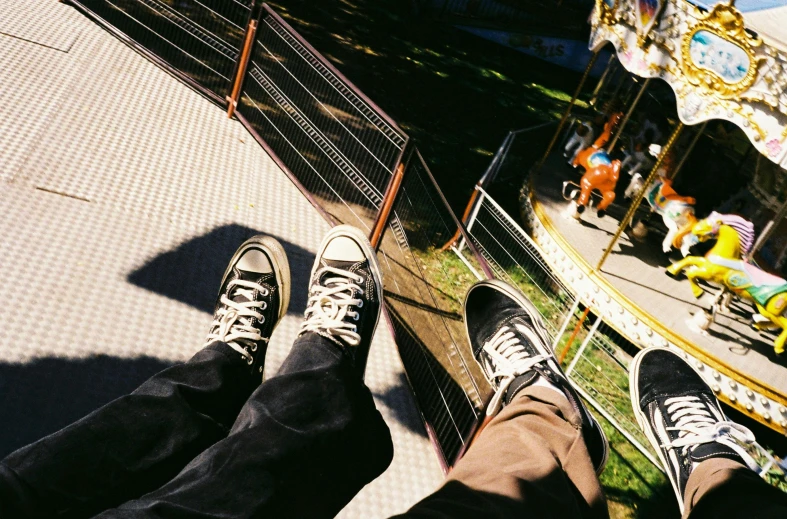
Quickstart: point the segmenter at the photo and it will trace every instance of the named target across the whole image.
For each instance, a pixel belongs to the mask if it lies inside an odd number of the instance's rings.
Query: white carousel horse
[[[594,130],[589,122],[581,122],[577,124],[574,133],[567,143],[564,149],[564,156],[569,158],[569,162],[572,163],[580,152],[589,147],[593,141],[594,134]]]
[[[644,188],[646,189],[644,198],[650,206],[652,211],[662,216],[663,221],[668,231],[662,243],[662,248],[665,253],[669,253],[673,246],[679,249],[684,257],[689,254],[689,250],[697,241],[690,232],[692,227],[697,221],[694,212],[694,205],[697,201],[692,197],[683,197],[677,194],[671,186],[672,181],[664,177],[659,177],[649,186],[645,188],[642,175],[636,173],[624,193],[625,198],[633,198]]]

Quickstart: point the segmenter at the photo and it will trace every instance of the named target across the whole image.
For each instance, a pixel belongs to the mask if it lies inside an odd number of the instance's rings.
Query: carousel
[[[523,190],[522,211],[534,239],[546,254],[551,267],[578,296],[588,301],[620,334],[641,347],[654,345],[678,349],[693,363],[722,401],[776,430],[787,434],[787,170],[787,30],[787,0],[732,1],[644,0],[598,0],[591,16],[590,49],[595,52],[555,135]],[[601,49],[614,51],[587,107],[576,104],[580,91]]]

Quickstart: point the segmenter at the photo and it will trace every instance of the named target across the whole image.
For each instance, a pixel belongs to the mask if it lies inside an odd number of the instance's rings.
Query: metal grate
[[[167,67],[221,103],[228,93],[253,6],[253,0],[200,0],[178,1],[150,0],[70,0],[73,4],[89,14],[158,61],[162,61]]]
[[[407,162],[402,187],[394,207],[394,215],[382,243],[379,256],[384,273],[386,306],[390,314],[401,356],[421,411],[446,466],[453,464],[470,439],[490,389],[472,357],[462,319],[461,306],[467,289],[478,280],[474,266],[461,260],[451,251],[440,251],[441,246],[452,236],[456,224],[450,209],[446,206],[434,181],[420,154],[416,150]]]
[[[361,93],[279,17],[266,7],[258,28],[249,65],[249,76],[244,83],[238,109],[243,121],[249,124],[301,185],[335,221],[354,224],[368,231],[381,204],[384,191],[403,154],[408,138],[387,116]]]

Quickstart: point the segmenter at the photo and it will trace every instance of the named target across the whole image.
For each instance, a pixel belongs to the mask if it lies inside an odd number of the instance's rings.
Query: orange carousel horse
[[[583,213],[590,200],[591,192],[596,189],[601,193],[602,199],[597,208],[597,216],[602,217],[606,214],[606,210],[613,202],[616,196],[615,189],[619,176],[621,168],[621,160],[615,160],[608,164],[600,164],[592,168],[585,172],[580,181],[581,191],[577,200],[576,212],[579,214]]]
[[[572,163],[573,167],[581,166],[587,171],[605,162],[609,165],[610,161],[607,152],[601,148],[606,145],[610,139],[612,134],[619,124],[623,117],[623,112],[614,112],[609,118],[601,134],[591,146],[578,153]]]

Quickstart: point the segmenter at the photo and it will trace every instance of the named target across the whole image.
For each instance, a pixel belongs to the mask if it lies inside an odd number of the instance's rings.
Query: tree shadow
[[[234,252],[243,241],[260,232],[235,223],[215,228],[206,234],[182,243],[173,250],[160,254],[129,274],[127,278],[130,283],[193,307],[201,311],[212,314],[222,276]],[[302,314],[306,307],[308,288],[308,281],[314,260],[312,253],[277,236],[273,236],[281,243],[285,250],[289,262],[292,282],[290,303],[288,313],[298,315]]]
[[[128,359],[106,356],[96,356],[86,359],[42,358],[26,364],[0,364],[0,455],[0,459],[17,449],[65,427],[103,405],[134,390],[143,382],[172,364],[150,357]]]

